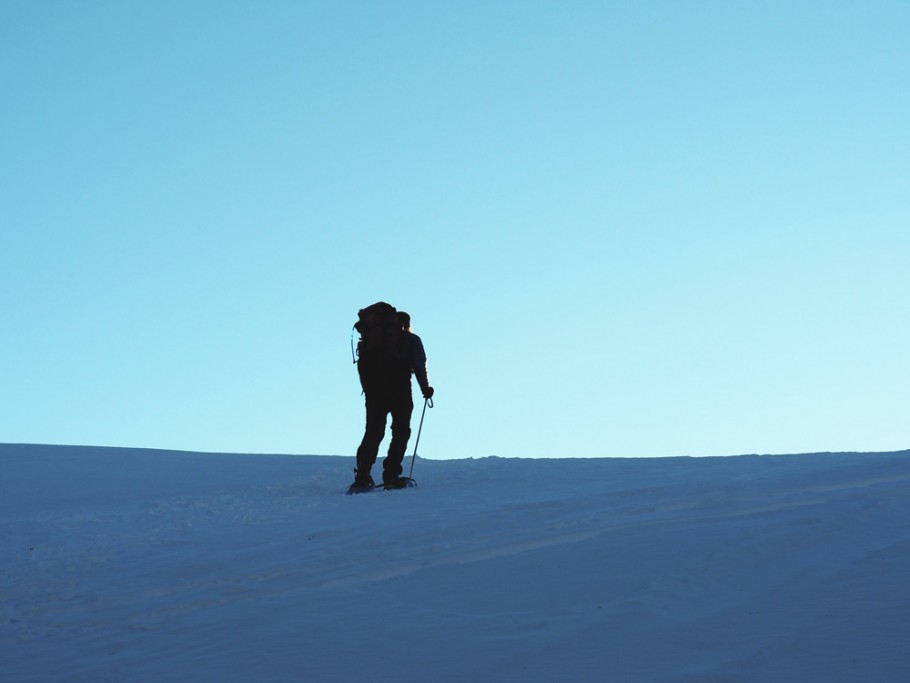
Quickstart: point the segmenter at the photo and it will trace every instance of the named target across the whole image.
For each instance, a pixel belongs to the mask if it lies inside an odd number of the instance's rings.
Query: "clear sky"
[[[106,445],[216,451],[352,454],[363,432],[362,398],[349,347],[356,310],[381,299],[409,312],[427,348],[436,401],[426,420],[419,453],[430,458],[501,456],[658,456],[910,448],[910,40],[910,3],[901,1],[463,2],[4,0],[0,3],[0,317],[0,441]]]

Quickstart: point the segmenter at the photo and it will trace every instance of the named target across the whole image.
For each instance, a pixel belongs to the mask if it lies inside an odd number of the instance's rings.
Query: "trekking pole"
[[[433,408],[433,403],[432,398],[426,398],[421,417],[413,455],[412,456],[409,474],[409,479],[412,479],[412,476],[418,448],[423,422],[427,407]]]

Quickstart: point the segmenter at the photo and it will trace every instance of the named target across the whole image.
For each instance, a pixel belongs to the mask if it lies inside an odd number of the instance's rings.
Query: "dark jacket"
[[[429,388],[426,353],[420,337],[410,332],[403,332],[400,345],[394,353],[382,355],[379,359],[362,356],[358,362],[358,370],[362,388],[367,397],[392,397],[405,395],[410,396],[411,388],[410,377],[414,374],[421,389],[422,393],[426,394]]]

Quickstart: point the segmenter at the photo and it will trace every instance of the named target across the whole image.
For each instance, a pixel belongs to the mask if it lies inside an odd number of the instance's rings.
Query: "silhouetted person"
[[[434,391],[428,382],[426,353],[421,338],[411,332],[409,315],[381,302],[361,311],[361,320],[357,328],[362,334],[358,367],[361,384],[365,395],[366,423],[365,432],[356,456],[355,480],[351,487],[352,492],[367,490],[373,486],[371,470],[377,458],[380,444],[385,434],[387,418],[391,414],[391,439],[387,455],[383,462],[383,483],[386,488],[401,488],[407,486],[409,480],[402,476],[402,464],[411,432],[410,423],[413,407],[411,375],[415,376],[425,399],[432,398]],[[365,311],[373,317],[364,316]]]

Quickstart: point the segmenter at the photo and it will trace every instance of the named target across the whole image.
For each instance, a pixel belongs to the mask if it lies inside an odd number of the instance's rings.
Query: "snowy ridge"
[[[910,627],[910,452],[712,458],[515,460],[495,458],[417,462],[419,488],[345,497],[354,459],[337,457],[215,454],[81,447],[0,445],[0,576],[2,591],[0,666],[10,681],[360,681],[368,668],[370,681],[910,681]]]

